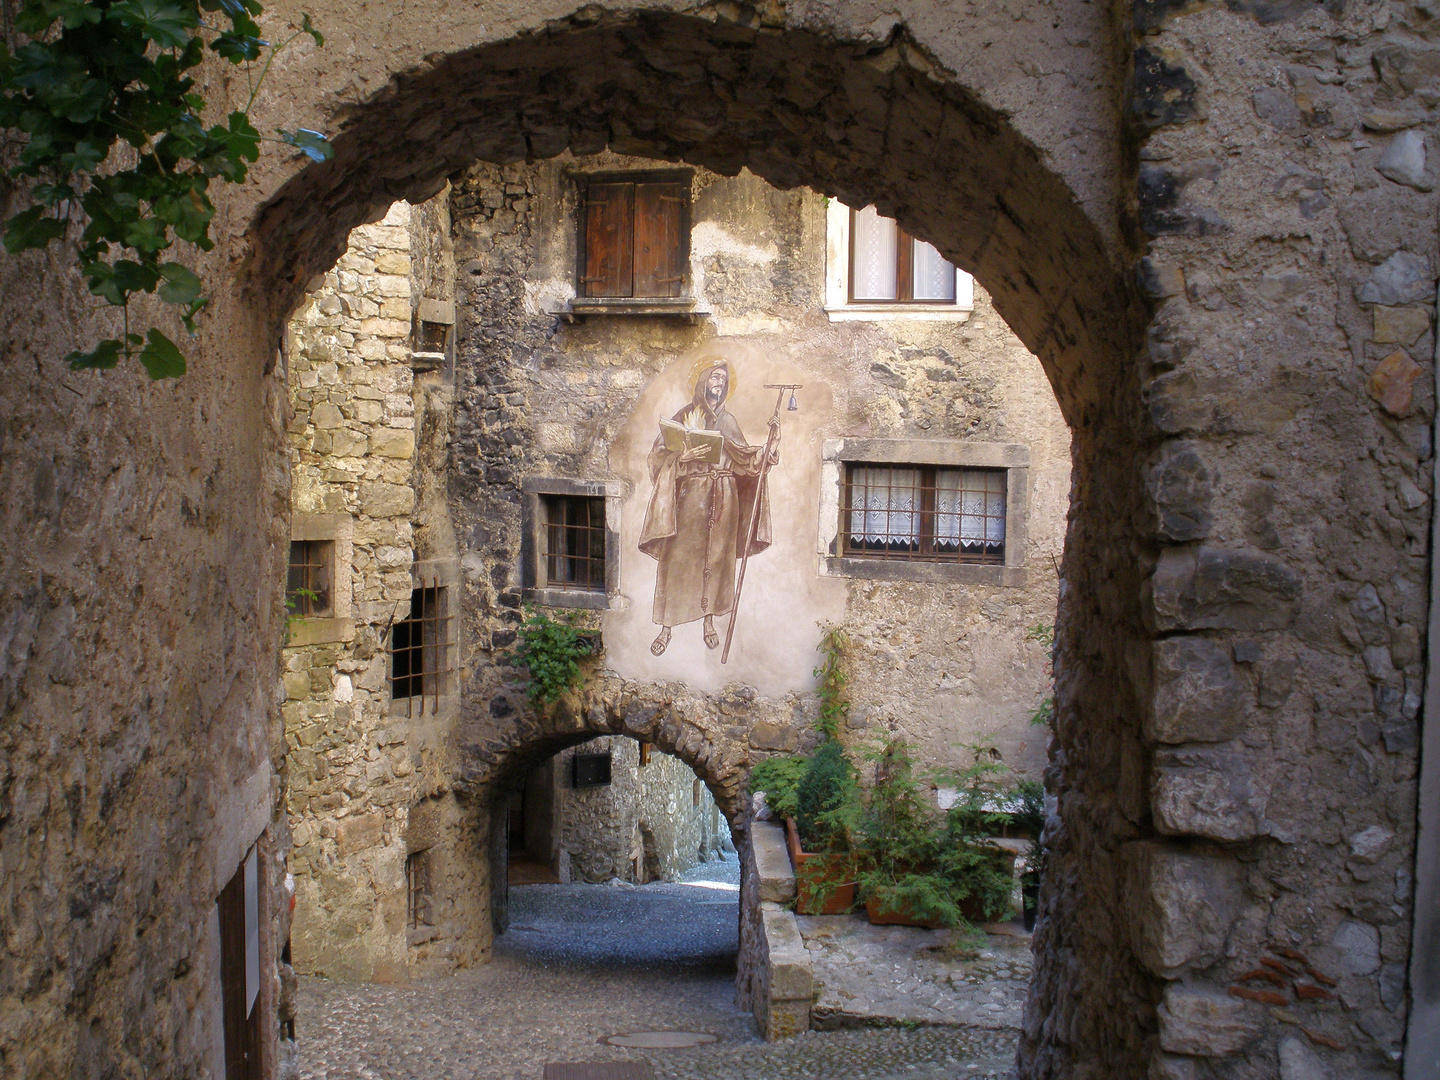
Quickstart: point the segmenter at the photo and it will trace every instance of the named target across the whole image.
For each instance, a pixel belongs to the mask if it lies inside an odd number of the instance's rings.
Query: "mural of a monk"
[[[712,650],[721,644],[714,618],[731,613],[734,602],[736,563],[746,552],[741,548],[757,502],[756,528],[747,553],[753,556],[771,543],[770,509],[764,468],[765,446],[748,444],[734,416],[724,408],[731,388],[731,369],[726,362],[717,360],[701,369],[691,402],[676,413],[672,420],[689,428],[716,431],[723,437],[719,463],[706,462],[707,448],[698,445],[683,451],[668,449],[662,432],[647,458],[653,487],[639,543],[640,550],[658,561],[652,620],[662,628],[650,647],[655,656],[663,654],[671,639],[672,627],[703,619],[703,641]],[[779,419],[771,419],[770,466],[778,462]]]

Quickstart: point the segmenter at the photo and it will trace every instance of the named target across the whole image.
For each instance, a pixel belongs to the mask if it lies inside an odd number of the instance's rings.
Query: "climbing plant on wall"
[[[211,250],[211,182],[241,183],[266,140],[289,145],[319,162],[331,156],[331,146],[323,134],[302,128],[261,135],[248,115],[275,55],[305,34],[322,46],[323,37],[305,14],[300,25],[274,44],[260,37],[258,0],[27,0],[16,10],[13,0],[0,0],[6,49],[0,55],[0,127],[21,134],[17,160],[9,167],[11,177],[30,179],[17,193],[26,206],[3,223],[3,246],[13,254],[58,242],[72,247],[89,292],[121,312],[122,333],[65,357],[74,368],[114,368],[121,359],[137,359],[152,379],[180,376],[186,367],[182,350],[159,328],[131,328],[130,301],[139,294],[152,294],[177,307],[188,332],[207,302],[199,276],[175,257],[176,242]],[[207,104],[193,77],[208,51],[244,69],[249,99],[222,122],[206,126],[200,117]]]

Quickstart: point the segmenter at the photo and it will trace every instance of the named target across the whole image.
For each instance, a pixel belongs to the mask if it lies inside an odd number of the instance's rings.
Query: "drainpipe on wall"
[[[1410,1009],[1405,1056],[1404,1080],[1440,1080],[1440,514],[1435,507],[1440,491],[1440,408],[1436,409],[1432,434],[1432,528],[1430,562],[1430,604],[1427,625],[1427,667],[1421,733],[1416,859],[1414,871],[1414,925],[1409,969]],[[1440,370],[1440,294],[1437,294],[1434,363]],[[1436,396],[1440,400],[1440,379],[1437,379]]]

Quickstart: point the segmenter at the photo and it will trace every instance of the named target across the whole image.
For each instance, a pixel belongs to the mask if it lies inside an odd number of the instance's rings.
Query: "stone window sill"
[[[327,643],[348,642],[354,638],[354,624],[351,618],[301,618],[288,620],[287,646],[293,647]]]
[[[952,304],[935,304],[854,303],[842,305],[824,307],[828,318],[832,322],[859,321],[906,321],[961,322],[967,321],[972,311],[972,306]]]
[[[963,584],[1008,587],[1022,587],[1026,581],[1025,567],[941,562],[903,561],[830,556],[825,559],[826,575],[903,582],[920,582],[936,584]]]
[[[548,607],[590,610],[608,610],[612,608],[611,597],[604,592],[574,589],[538,588],[526,588],[521,591],[523,601]]]

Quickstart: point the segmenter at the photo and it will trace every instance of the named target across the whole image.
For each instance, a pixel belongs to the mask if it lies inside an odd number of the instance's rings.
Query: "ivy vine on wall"
[[[208,302],[199,276],[175,257],[177,242],[207,251],[213,248],[211,182],[242,183],[266,140],[289,145],[319,162],[332,155],[326,136],[304,128],[262,136],[248,115],[275,56],[303,34],[323,46],[323,37],[305,14],[301,25],[273,44],[260,36],[258,0],[27,0],[16,10],[13,0],[2,0],[6,49],[0,55],[0,127],[21,133],[21,147],[9,175],[31,181],[18,190],[26,206],[3,223],[3,243],[11,254],[59,243],[72,246],[89,292],[122,311],[122,332],[65,357],[73,368],[113,368],[122,360],[137,359],[152,379],[178,377],[187,367],[181,348],[158,328],[131,329],[130,300],[138,294],[152,294],[177,307],[187,331],[195,333],[195,318]],[[203,124],[205,98],[197,92],[193,73],[208,51],[244,69],[250,97],[222,123]]]

